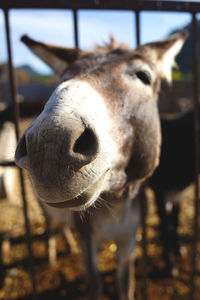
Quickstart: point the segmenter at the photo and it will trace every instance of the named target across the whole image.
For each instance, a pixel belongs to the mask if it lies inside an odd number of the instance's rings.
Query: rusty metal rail
[[[73,0],[75,1],[67,0],[56,0],[58,1],[50,0],[40,0],[42,1],[37,0],[33,1],[19,0],[0,0],[0,7],[4,9],[19,8],[50,8],[54,9],[59,8],[76,10],[81,9],[95,9],[118,10],[124,10],[145,11],[143,10],[152,11],[180,11],[185,12],[196,13],[200,11],[200,7],[198,2],[171,1],[141,0],[134,0],[136,1],[128,0],[123,1],[119,0],[108,0],[110,1],[104,0]]]
[[[198,61],[197,38],[197,24],[196,15],[200,10],[200,3],[196,2],[159,1],[141,0],[134,1],[132,0],[108,0],[110,1],[104,0],[56,0],[58,1],[50,0],[0,0],[0,9],[3,9],[5,18],[8,55],[9,74],[9,78],[13,109],[13,118],[15,125],[17,139],[19,136],[19,110],[16,98],[16,89],[13,69],[10,38],[9,13],[9,9],[23,9],[27,8],[54,9],[71,9],[73,12],[74,34],[74,43],[77,48],[79,46],[78,25],[78,10],[85,9],[94,10],[125,10],[134,11],[136,14],[135,33],[138,46],[140,43],[140,20],[139,16],[141,11],[150,11],[187,12],[192,14],[192,43],[193,75],[193,82],[194,114],[195,120],[194,124],[195,142],[195,156],[196,160],[195,181],[196,186],[195,193],[195,202],[194,206],[195,210],[194,223],[193,250],[191,269],[190,300],[194,300],[196,271],[197,250],[198,232],[199,206],[199,185],[198,181],[199,167],[199,141],[198,90]],[[37,298],[36,286],[34,272],[34,261],[31,244],[30,228],[27,209],[27,204],[23,174],[20,170],[20,178],[26,231],[27,243],[29,254],[29,260],[30,274],[32,282],[33,291],[32,295],[33,299]],[[143,212],[143,237],[144,257],[147,258],[146,247],[146,235],[145,212],[145,202],[143,202],[142,210]],[[146,271],[144,269],[144,288],[143,299],[148,300]],[[14,166],[14,162],[0,162],[0,166]]]

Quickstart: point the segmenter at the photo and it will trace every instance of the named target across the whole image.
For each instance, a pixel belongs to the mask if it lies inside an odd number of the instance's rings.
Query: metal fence
[[[84,9],[93,10],[126,10],[135,12],[136,18],[135,30],[137,45],[140,45],[140,15],[141,11],[149,11],[186,12],[192,14],[192,64],[193,78],[192,82],[193,88],[194,112],[195,152],[196,165],[195,174],[195,211],[194,222],[193,243],[192,247],[193,251],[192,256],[192,269],[190,287],[190,300],[194,300],[195,286],[195,282],[197,270],[196,266],[197,254],[198,228],[199,206],[199,198],[198,194],[199,188],[198,178],[199,170],[199,131],[198,108],[198,60],[197,37],[197,15],[200,11],[200,3],[196,2],[157,1],[140,0],[136,1],[130,0],[83,0],[85,1],[77,0],[69,1],[71,0],[32,0],[28,1],[24,0],[0,0],[0,9],[3,9],[5,20],[8,56],[9,78],[10,88],[12,101],[14,122],[17,139],[19,138],[19,120],[20,116],[18,104],[16,100],[16,87],[13,69],[10,34],[9,10],[12,9],[34,8],[47,9],[69,9],[73,11],[74,37],[74,42],[76,47],[79,47],[78,24],[78,10]],[[26,238],[29,254],[29,264],[32,283],[32,298],[37,300],[37,295],[34,271],[34,261],[31,243],[30,227],[28,217],[26,195],[23,172],[19,170],[24,213],[26,234]],[[144,214],[142,220],[143,226],[143,245],[144,257],[146,257],[146,245],[145,241],[146,237],[146,230]],[[143,299],[147,299],[147,289],[146,274],[144,269],[144,290]],[[0,166],[15,166],[14,162],[0,162]]]

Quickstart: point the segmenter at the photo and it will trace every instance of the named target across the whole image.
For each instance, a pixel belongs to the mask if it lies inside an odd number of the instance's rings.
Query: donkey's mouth
[[[51,203],[53,202],[45,202],[50,206],[52,206],[56,208],[68,208],[72,210],[82,210],[87,208],[93,204],[99,195],[101,191],[101,189],[100,188],[105,177],[105,176],[109,170],[109,168],[104,174],[100,176],[100,177],[95,183],[90,186],[80,194],[74,198],[73,199],[61,202]]]
[[[52,206],[58,208],[72,208],[81,206],[88,202],[89,198],[90,198],[90,195],[86,192],[88,191],[86,191],[74,198],[73,199],[61,202],[55,203],[45,202],[50,206]]]

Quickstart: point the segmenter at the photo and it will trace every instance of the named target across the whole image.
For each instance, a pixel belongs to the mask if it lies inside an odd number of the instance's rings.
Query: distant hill
[[[16,70],[20,70],[19,69],[24,71],[26,73],[30,75],[31,76],[36,76],[41,75],[41,74],[34,70],[31,66],[27,65],[21,65],[21,66],[16,68]]]
[[[21,66],[14,68],[14,71],[17,84],[27,84],[31,83],[46,84],[55,84],[58,82],[58,78],[53,74],[45,75],[41,74],[31,67],[32,66],[26,65],[21,65]],[[8,65],[5,61],[5,63],[0,64],[0,85],[9,83],[8,82],[9,76],[8,68]]]
[[[38,73],[36,72],[32,69],[33,68],[28,65],[20,65],[22,66],[15,68],[18,69],[22,69],[26,72],[32,74]]]
[[[19,84],[22,83],[38,83],[51,84],[56,82],[57,81],[54,75],[50,74],[51,75],[45,75],[41,74],[28,65],[23,65],[21,66],[16,68],[15,71],[17,81]]]

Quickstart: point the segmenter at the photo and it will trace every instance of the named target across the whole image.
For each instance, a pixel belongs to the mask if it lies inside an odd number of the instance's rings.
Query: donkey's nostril
[[[97,139],[95,135],[92,130],[87,128],[76,141],[74,146],[73,148],[73,152],[82,154],[86,156],[92,156],[96,154],[97,152],[98,144]]]
[[[15,156],[16,160],[18,160],[26,156],[27,154],[26,138],[24,134],[21,139],[19,141],[16,151]]]

